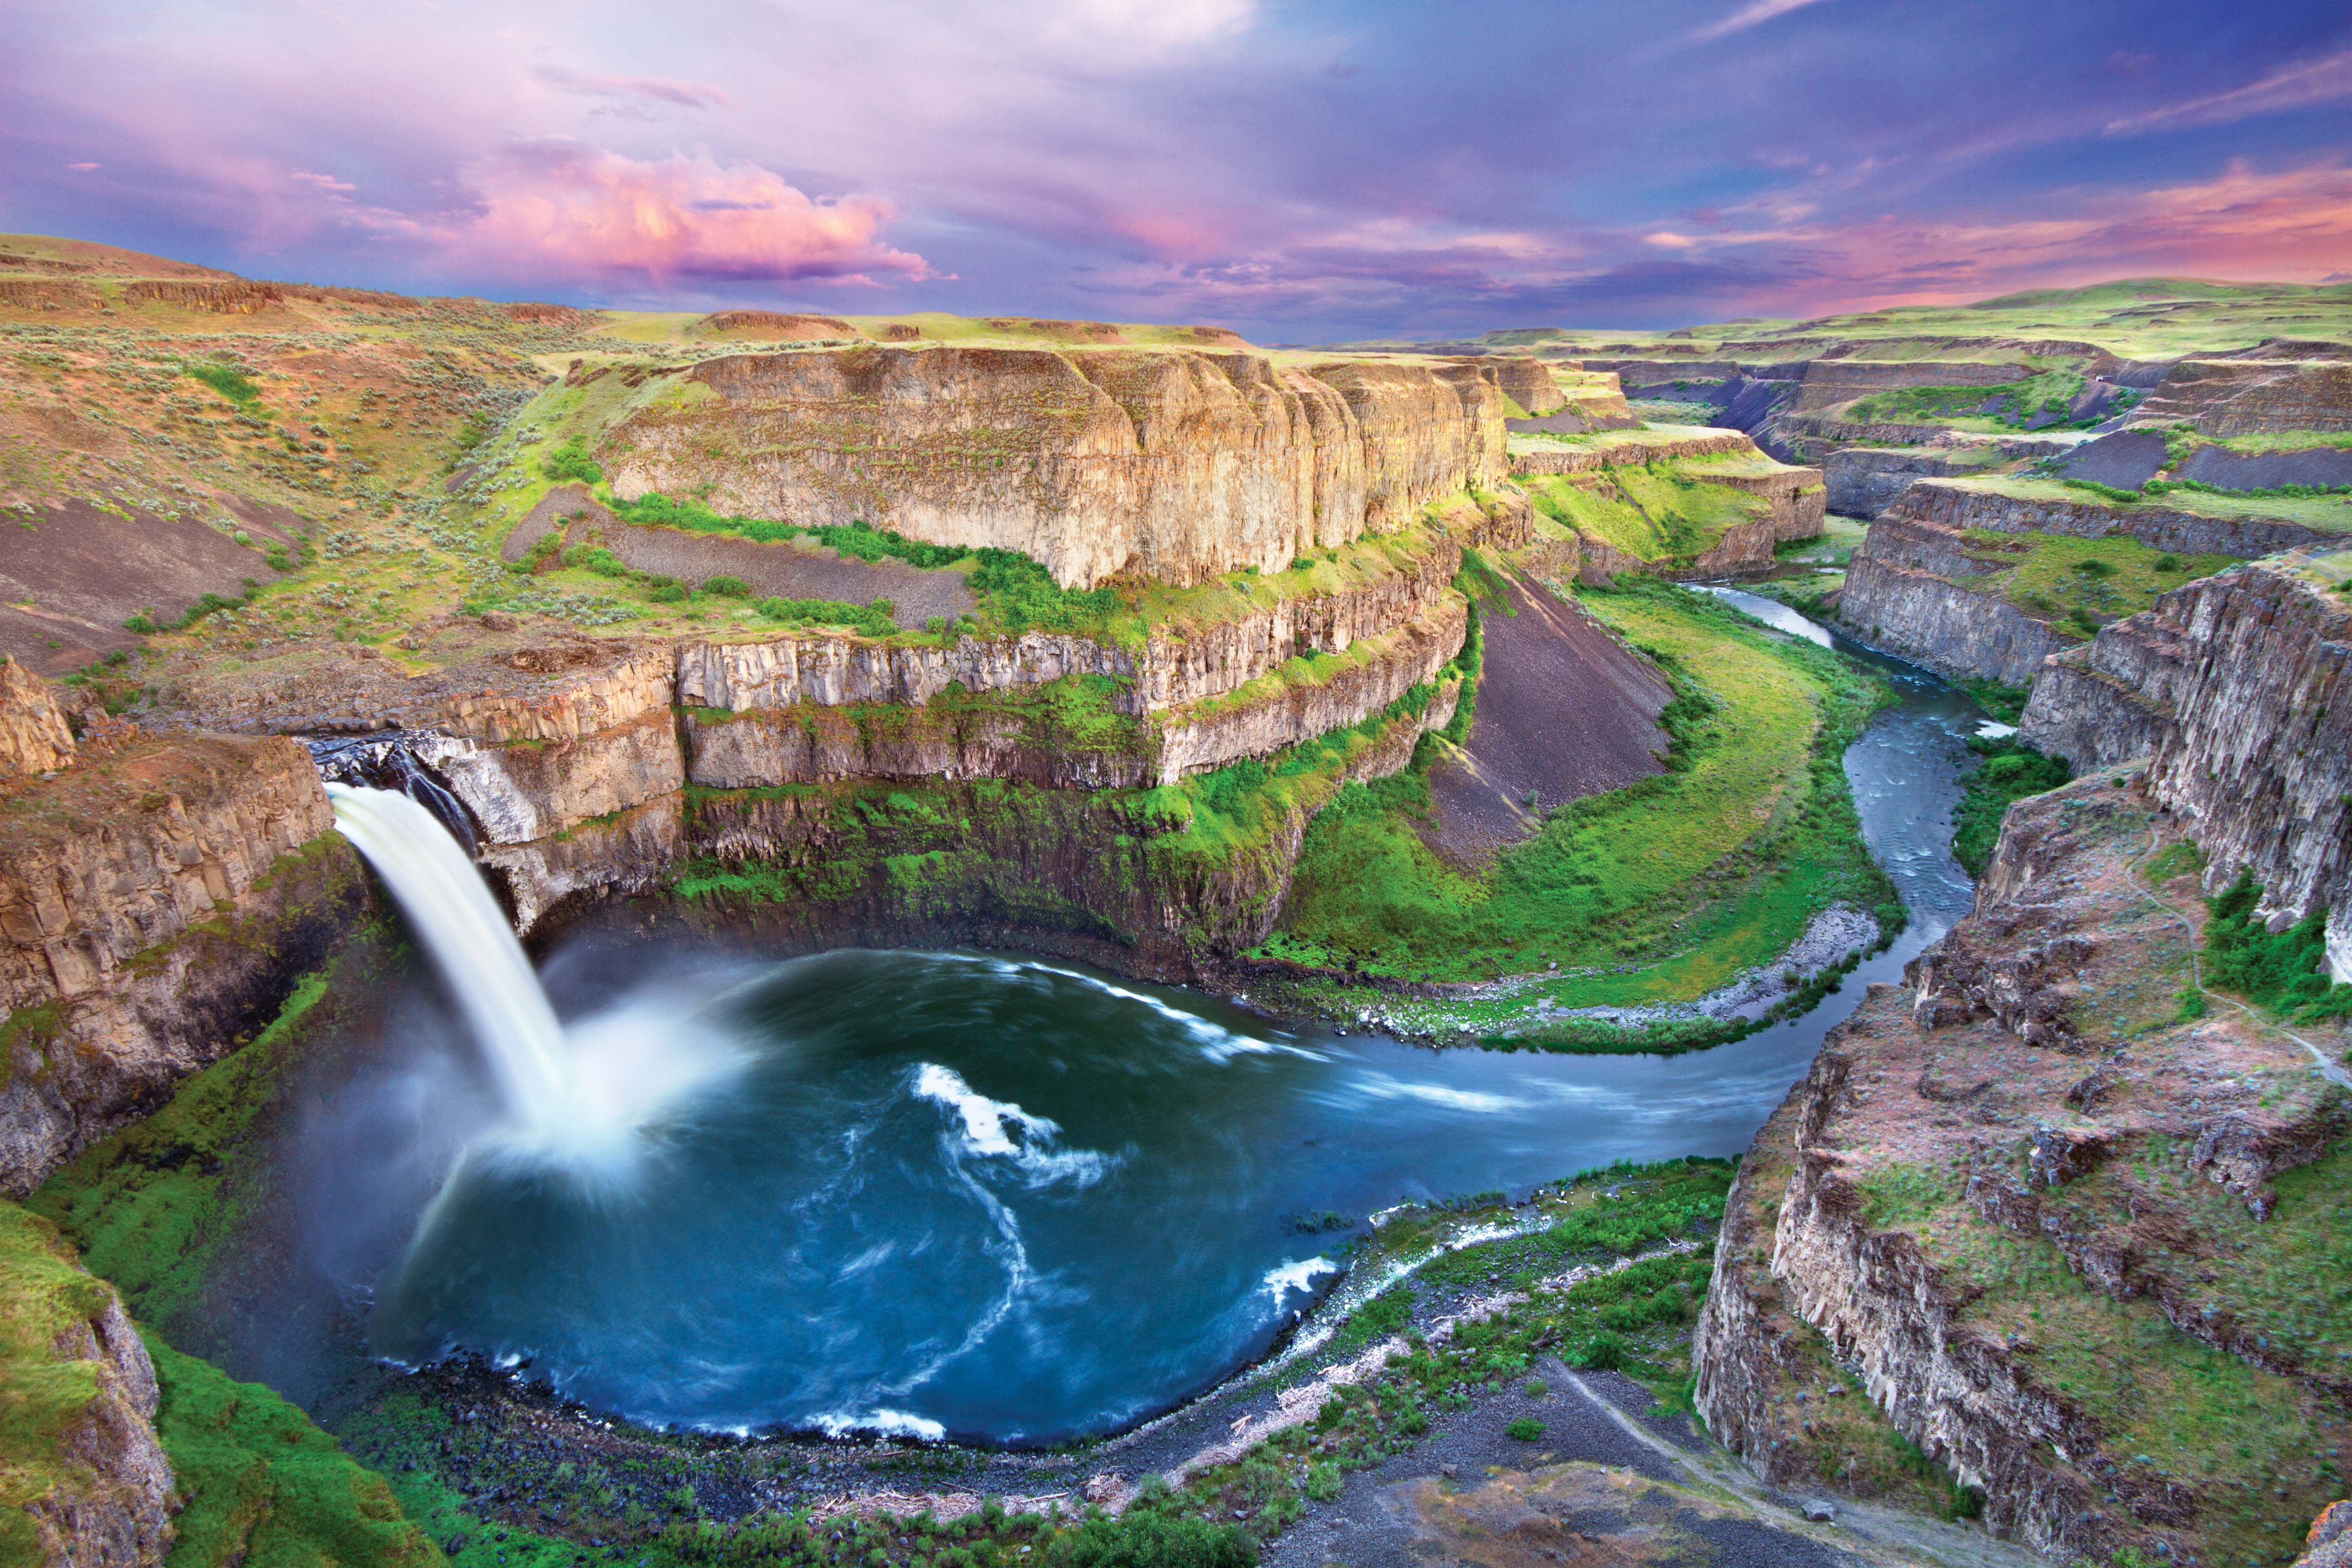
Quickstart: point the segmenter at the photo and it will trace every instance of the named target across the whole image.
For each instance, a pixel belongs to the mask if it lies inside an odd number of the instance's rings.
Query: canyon
[[[323,781],[396,787],[437,808],[537,952],[592,941],[777,956],[857,947],[1014,949],[1213,993],[1359,1035],[1412,1014],[1423,1038],[1595,1049],[1522,1020],[1597,1026],[1548,985],[1678,1008],[1743,985],[1778,1010],[1702,1019],[1709,1047],[1833,998],[1853,1006],[1756,1137],[1722,1202],[1540,1279],[1501,1247],[1660,1174],[1476,1200],[1479,1289],[1525,1286],[1567,1322],[1585,1269],[1685,1269],[1622,1326],[1664,1388],[1685,1370],[1705,1431],[1775,1487],[1943,1510],[2057,1558],[2269,1559],[2341,1484],[2290,1465],[2346,1437],[2332,1244],[2347,1119],[2344,1016],[2240,994],[2214,976],[2214,931],[2318,935],[2317,985],[2352,979],[2348,553],[2321,497],[2195,488],[2268,452],[2226,442],[2340,431],[2341,364],[2310,352],[2166,358],[2068,338],[1946,332],[1922,358],[1724,336],[1685,353],[1568,352],[1545,339],[1389,352],[1259,351],[1220,329],[1003,317],[950,323],[741,310],[672,321],[183,276],[147,261],[0,299],[54,330],[60,387],[148,387],[68,447],[103,479],[24,504],[32,533],[143,517],[164,557],[213,574],[169,605],[120,584],[69,602],[31,567],[0,666],[0,1187],[71,1222],[93,1262],[134,1229],[199,1238],[156,1270],[99,1280],[34,1214],[8,1205],[7,1268],[61,1303],[16,1356],[80,1380],[58,1443],[80,1466],[26,1510],[52,1558],[157,1564],[210,1481],[172,1447],[174,1379],[225,1378],[159,1339],[157,1279],[271,1213],[249,1181],[260,1133],[160,1144],[184,1094],[251,1093],[291,1117],[297,1062],[373,1047],[361,974],[397,971],[403,918],[341,835]],[[1862,665],[1671,584],[1732,579],[1785,592],[1836,513],[1871,520],[1824,613],[1870,645],[1948,675],[2017,689],[2022,737],[2083,776],[2011,807],[1969,914],[1886,983],[1848,998],[1837,983],[1906,912],[1858,848],[1844,749],[1887,697]],[[343,1477],[390,1562],[444,1555],[404,1515],[483,1419],[555,1468],[651,1439],[446,1369],[409,1383],[449,1435]],[[491,1494],[467,1494],[460,1562],[491,1561],[508,1538],[670,1552],[671,1524]],[[211,400],[115,359],[100,313],[135,309],[182,336],[188,364],[241,366]],[[1598,1318],[1476,1376],[1490,1404],[1532,1366],[1648,1400],[1595,1346]],[[2130,500],[2066,480],[2083,424],[2121,422],[2153,466]],[[1303,863],[1329,903],[1412,872],[1374,938],[1293,919]],[[668,1480],[799,1447],[767,1439],[642,1461]],[[1397,1362],[1505,1332],[1514,1303],[1481,1301]],[[1474,924],[1529,888],[1591,926]],[[982,1096],[1004,1139],[1045,1159],[1055,1123]],[[1374,1338],[1363,1297],[1293,1327]],[[1173,1477],[1269,1459],[1273,1426]],[[1283,1510],[1223,1491],[1217,1508],[1275,1540]],[[1708,428],[1659,418],[1659,401],[1748,422]],[[289,1443],[332,1441],[283,1405]],[[1813,930],[1867,932],[1817,953]]]

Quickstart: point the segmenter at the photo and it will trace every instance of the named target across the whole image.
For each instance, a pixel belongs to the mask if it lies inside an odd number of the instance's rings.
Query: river
[[[433,1203],[407,1255],[377,1282],[370,1332],[376,1353],[410,1364],[467,1349],[544,1379],[564,1395],[646,1423],[718,1430],[882,1430],[992,1444],[1035,1445],[1118,1430],[1200,1392],[1265,1351],[1335,1274],[1334,1246],[1360,1216],[1403,1199],[1526,1189],[1615,1161],[1738,1152],[1870,983],[1887,980],[1969,910],[1973,889],[1948,854],[1949,816],[1981,714],[1968,698],[1919,669],[1849,645],[1775,602],[1724,588],[1720,596],[1771,626],[1867,658],[1899,692],[1844,757],[1866,840],[1912,911],[1909,928],[1811,1013],[1719,1048],[1667,1058],[1431,1049],[1319,1029],[1286,1029],[1208,997],[1003,953],[846,951],[732,974],[710,1021],[741,1046],[747,1065],[727,1090],[665,1129],[625,1183],[596,1184],[525,1162],[467,1161]],[[650,982],[609,953],[549,971],[559,1002]]]

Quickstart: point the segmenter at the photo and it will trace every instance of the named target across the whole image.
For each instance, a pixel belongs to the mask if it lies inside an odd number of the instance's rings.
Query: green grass
[[[1999,593],[2020,608],[2048,620],[2062,636],[2086,639],[2101,626],[2147,609],[2158,595],[2239,563],[2239,558],[2221,554],[2178,554],[2156,550],[2122,532],[2087,540],[2068,535],[1970,530],[1963,535],[1969,557],[1997,570],[1980,577],[1958,579],[1977,591]]]
[[[214,1262],[231,1239],[242,1204],[223,1184],[255,1117],[274,1097],[274,1080],[298,1050],[301,1023],[328,993],[329,970],[301,980],[276,1020],[252,1043],[188,1079],[171,1101],[147,1119],[92,1146],[53,1175],[28,1198],[26,1205],[72,1237],[89,1266],[121,1289],[141,1321],[170,1329],[184,1309],[194,1302]]]
[[[245,406],[257,403],[260,396],[260,388],[241,368],[230,363],[215,362],[184,364],[182,374],[207,386],[233,403]]]
[[[2326,971],[2326,910],[2320,907],[2286,931],[2273,933],[2256,911],[2263,893],[2248,868],[2222,894],[2210,901],[2201,974],[2207,986],[2235,993],[2271,1010],[2298,1020],[2352,1017],[2352,984],[2331,982]]]
[[[2118,503],[2127,506],[2147,507],[2223,520],[2273,520],[2297,523],[2324,531],[2352,531],[2352,495],[2304,498],[2244,497],[2222,492],[2181,489],[2163,496],[2160,500]],[[2006,476],[1968,476],[1938,480],[1939,484],[1974,489],[2019,500],[2049,503],[2083,504],[2092,493],[2057,479]]]
[[[425,1568],[443,1563],[442,1553],[404,1513],[383,1477],[355,1462],[303,1413],[261,1384],[237,1383],[207,1363],[179,1352],[152,1335],[147,1338],[162,1395],[154,1424],[186,1504],[175,1519],[176,1540],[164,1568]]]
[[[1874,394],[1845,405],[1840,413],[1847,420],[1864,423],[1949,423],[1961,426],[2019,428],[2041,419],[2040,428],[2087,427],[2098,420],[2073,420],[2066,411],[2086,384],[2082,373],[2066,364],[2054,364],[2021,380],[1995,385],[1904,387]]]
[[[1588,532],[1648,563],[1683,567],[1720,542],[1727,528],[1769,515],[1769,505],[1760,498],[1726,486],[1686,478],[1671,461],[1610,469],[1614,493],[1579,487],[1571,475],[1539,478],[1528,480],[1528,491],[1541,513],[1568,527]]]
[[[2028,1375],[2081,1412],[2099,1438],[2098,1456],[2143,1485],[2170,1483],[2195,1494],[2201,1561],[2284,1563],[2295,1555],[2306,1520],[2344,1489],[2337,1461],[2322,1458],[2347,1436],[2342,1412],[2310,1389],[2182,1333],[2146,1293],[2120,1301],[2098,1290],[2045,1238],[1995,1228],[1964,1200],[1965,1170],[1901,1177],[1906,1200],[1895,1222],[1911,1236],[1965,1306],[1954,1316],[1953,1331],[2025,1341],[2017,1353]],[[2187,1165],[2192,1140],[2141,1152],[2135,1177],[2196,1208],[2178,1236],[2192,1240],[2194,1275],[2228,1307],[2248,1305],[2292,1347],[2345,1342],[2345,1307],[2336,1286],[2346,1263],[2343,1156],[2282,1176],[2279,1217],[2257,1226],[2242,1204]],[[2117,1212],[2138,1213],[2105,1171],[2059,1190],[2068,1226],[2094,1229]],[[2157,1257],[2148,1265],[2168,1270],[2176,1260]]]
[[[2198,440],[2205,444],[2216,445],[2235,452],[2252,454],[2296,451],[2321,448],[2352,449],[2352,432],[2293,430],[2254,433],[2220,437],[2199,437]]]
[[[1680,692],[1664,718],[1677,741],[1667,773],[1553,811],[1533,838],[1503,851],[1484,875],[1465,874],[1434,855],[1414,829],[1433,808],[1422,772],[1347,787],[1308,829],[1279,931],[1260,953],[1338,972],[1459,982],[1560,964],[1546,993],[1572,1006],[1692,998],[1779,954],[1816,912],[1834,902],[1895,907],[1891,889],[1863,850],[1842,768],[1843,747],[1883,699],[1884,687],[1828,651],[1774,638],[1713,598],[1655,584],[1580,597],[1622,636],[1660,660]]]
[[[2005,685],[1985,677],[1962,677],[1954,682],[1994,721],[2014,726],[2020,721],[2030,697],[2028,689]]]
[[[1954,815],[1953,855],[1972,877],[1981,878],[1994,853],[2004,812],[2015,801],[2054,789],[2071,781],[2072,772],[2062,759],[2049,757],[2011,736],[1994,740],[1972,737],[1968,743],[1984,761],[1961,779],[1963,797]]]
[[[40,1560],[37,1537],[25,1507],[44,1497],[90,1497],[98,1485],[89,1469],[59,1448],[60,1437],[79,1421],[101,1387],[97,1362],[59,1358],[54,1347],[58,1336],[102,1313],[113,1293],[75,1263],[71,1250],[48,1223],[12,1205],[0,1202],[0,1560],[28,1563]]]

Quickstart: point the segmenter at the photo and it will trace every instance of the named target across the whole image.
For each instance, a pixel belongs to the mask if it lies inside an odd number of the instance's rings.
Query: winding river
[[[851,951],[687,980],[608,952],[550,965],[549,988],[581,1011],[625,992],[694,1010],[741,1056],[735,1078],[662,1127],[625,1182],[597,1182],[525,1158],[467,1158],[416,1217],[415,1240],[373,1279],[371,1351],[410,1365],[466,1349],[547,1381],[565,1396],[649,1424],[718,1430],[891,1431],[999,1445],[1037,1445],[1120,1429],[1203,1390],[1265,1350],[1336,1275],[1333,1247],[1360,1216],[1402,1200],[1528,1188],[1614,1161],[1738,1152],[1869,983],[1888,979],[1969,907],[1971,886],[1948,854],[1949,816],[1979,712],[1965,696],[1916,668],[1849,647],[1881,668],[1900,693],[1844,758],[1867,840],[1913,912],[1909,929],[1813,1012],[1731,1045],[1671,1058],[1425,1049],[1375,1037],[1284,1027],[1208,997],[1002,953]],[[357,1147],[393,1147],[383,1117],[433,1121],[432,1094],[411,1085],[343,1121]],[[1723,597],[1787,633],[1827,643],[1830,635],[1776,603],[1727,588]],[[320,1191],[320,1205],[352,1205],[365,1164]]]

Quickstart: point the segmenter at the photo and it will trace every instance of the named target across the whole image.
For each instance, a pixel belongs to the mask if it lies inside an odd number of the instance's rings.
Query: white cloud
[[[1688,35],[1689,42],[1707,42],[1756,26],[1787,14],[1820,2],[1820,0],[1752,0],[1749,4],[1724,19],[1698,29]]]
[[[2348,50],[2282,69],[2246,86],[2111,121],[2104,128],[2106,134],[2126,134],[2158,127],[2215,124],[2352,97],[2352,50]]]

